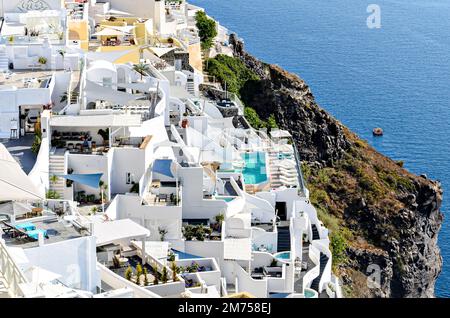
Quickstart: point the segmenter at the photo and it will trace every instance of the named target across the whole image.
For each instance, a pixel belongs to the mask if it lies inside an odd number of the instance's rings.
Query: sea
[[[439,244],[444,262],[442,272],[437,282],[435,292],[437,297],[450,297],[450,194],[450,68],[450,0],[264,0],[189,0],[192,4],[204,7],[209,15],[243,39],[247,50],[264,61],[277,64],[306,80],[320,105],[382,153],[396,160],[403,160],[406,168],[416,174],[425,174],[430,178],[440,180],[444,190],[442,209],[445,220],[439,235]],[[372,137],[373,127],[381,127],[384,131],[384,137]]]

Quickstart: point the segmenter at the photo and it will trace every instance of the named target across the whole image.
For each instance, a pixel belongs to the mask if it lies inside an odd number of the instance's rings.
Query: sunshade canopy
[[[174,177],[171,170],[172,164],[172,160],[170,159],[156,159],[153,164],[152,171],[169,177]]]
[[[111,28],[106,28],[102,30],[93,34],[95,36],[122,36],[127,34],[128,33],[120,30],[119,30]]]
[[[39,200],[44,199],[37,188],[32,182],[22,169],[17,161],[12,156],[3,144],[0,142],[0,201],[19,200]]]
[[[23,215],[27,213],[32,211],[33,207],[30,204],[14,201],[4,203],[0,204],[0,214],[19,215]]]
[[[94,188],[99,188],[99,183],[103,173],[98,173],[96,174],[75,174],[59,175],[59,177],[79,183]]]
[[[100,223],[94,223],[94,232],[93,234],[96,238],[96,245],[101,246],[106,245],[125,240],[137,239],[144,239],[150,235],[150,231],[147,229],[129,219],[122,219],[120,220],[111,221]]]

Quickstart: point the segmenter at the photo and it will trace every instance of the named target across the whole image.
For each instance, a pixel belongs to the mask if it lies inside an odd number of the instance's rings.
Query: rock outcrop
[[[350,234],[346,251],[348,261],[336,265],[334,271],[342,278],[347,296],[360,297],[433,297],[435,282],[441,270],[442,260],[437,240],[443,217],[440,211],[442,192],[439,182],[432,181],[423,176],[415,176],[402,168],[402,163],[395,162],[379,153],[318,106],[308,85],[301,79],[277,66],[263,63],[245,51],[243,43],[231,34],[230,43],[234,46],[234,55],[261,78],[247,82],[240,92],[245,104],[254,108],[263,120],[274,114],[278,126],[291,132],[308,171],[305,176],[312,200],[325,213],[338,222],[339,230],[344,229]],[[369,282],[377,268],[381,271],[379,280],[375,285]]]

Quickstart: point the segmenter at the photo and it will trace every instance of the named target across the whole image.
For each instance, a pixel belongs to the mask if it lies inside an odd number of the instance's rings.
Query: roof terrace
[[[21,70],[23,71],[14,70],[14,72],[4,72],[0,78],[0,85],[3,85],[12,87],[16,87],[20,89],[25,88],[48,88],[52,77],[53,71],[31,70]]]

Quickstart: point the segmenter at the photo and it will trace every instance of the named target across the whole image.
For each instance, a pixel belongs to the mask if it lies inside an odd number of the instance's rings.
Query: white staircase
[[[55,191],[59,194],[60,198],[63,199],[64,197],[65,181],[64,179],[59,177],[56,181],[51,179],[53,175],[62,175],[66,174],[65,169],[65,159],[64,155],[50,155],[49,162],[49,176],[50,180],[49,184],[50,190]]]
[[[186,86],[187,91],[192,95],[195,96],[195,88],[194,81],[189,81],[188,79]]]
[[[9,70],[9,60],[5,52],[5,51],[0,48],[0,71],[5,71]]]
[[[1,272],[0,273],[0,298],[10,298],[10,296],[8,290],[7,283],[3,276]]]
[[[282,186],[298,186],[298,180],[297,171],[294,159],[280,159],[278,152],[269,152],[270,176],[271,188],[278,188]]]

